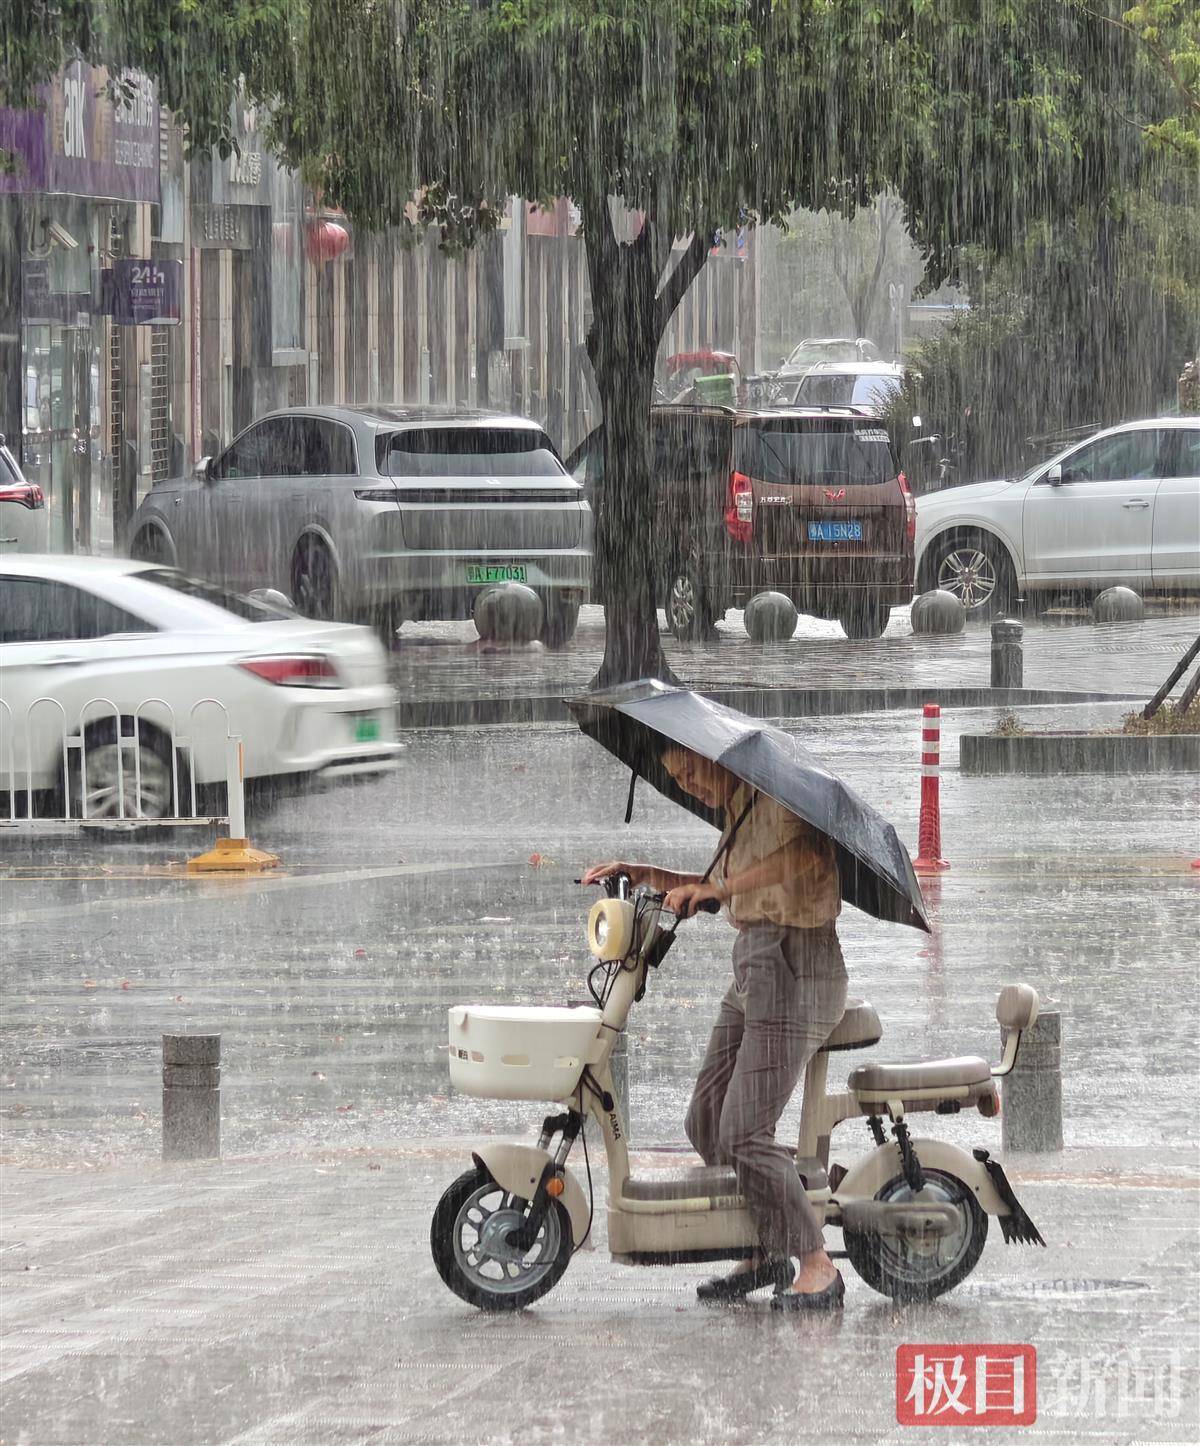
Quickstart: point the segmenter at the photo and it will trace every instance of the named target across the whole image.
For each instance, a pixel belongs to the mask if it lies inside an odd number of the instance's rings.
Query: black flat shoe
[[[844,1304],[844,1282],[840,1272],[835,1271],[835,1277],[824,1290],[813,1293],[796,1293],[785,1286],[777,1290],[771,1301],[772,1310],[803,1312],[818,1312],[842,1308]]]
[[[769,1258],[749,1270],[735,1272],[725,1277],[713,1278],[701,1283],[697,1288],[697,1298],[702,1301],[727,1301],[739,1299],[757,1290],[773,1284],[778,1291],[790,1285],[794,1277],[794,1270],[791,1261],[786,1258]]]

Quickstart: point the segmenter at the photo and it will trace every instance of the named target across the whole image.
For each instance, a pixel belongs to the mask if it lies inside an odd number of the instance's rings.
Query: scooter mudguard
[[[982,1150],[969,1154],[953,1144],[928,1138],[914,1138],[911,1144],[922,1167],[942,1170],[957,1177],[974,1191],[978,1204],[987,1214],[999,1217],[1006,1242],[1041,1244],[1045,1243],[1020,1205],[1001,1167]],[[839,1200],[870,1199],[891,1179],[902,1172],[899,1146],[889,1142],[854,1164],[833,1193]]]
[[[510,1142],[484,1144],[471,1153],[475,1164],[486,1171],[498,1185],[508,1193],[527,1199],[533,1197],[546,1165],[553,1159],[549,1152],[530,1145]],[[587,1199],[581,1186],[569,1169],[563,1168],[564,1192],[559,1198],[569,1214],[574,1246],[578,1249],[587,1235],[586,1249],[593,1248],[588,1234],[590,1213]]]

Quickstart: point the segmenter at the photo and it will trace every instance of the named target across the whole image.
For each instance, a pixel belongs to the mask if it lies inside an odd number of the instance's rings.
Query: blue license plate
[[[807,526],[808,540],[829,542],[844,541],[861,541],[863,535],[861,521],[815,522],[810,521]]]

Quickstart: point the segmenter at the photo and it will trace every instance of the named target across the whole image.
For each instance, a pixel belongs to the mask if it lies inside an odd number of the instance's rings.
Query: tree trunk
[[[659,282],[672,251],[670,235],[661,233],[648,215],[636,240],[622,245],[613,234],[607,195],[576,198],[583,212],[593,318],[586,343],[603,416],[602,472],[597,489],[595,572],[605,600],[606,637],[603,664],[591,684],[594,689],[644,677],[677,683],[663,656],[658,623],[657,596],[664,538],[657,509],[659,482],[654,466],[650,419],[657,348],[667,324],[688,286],[706,262],[710,236],[699,229],[660,288]]]

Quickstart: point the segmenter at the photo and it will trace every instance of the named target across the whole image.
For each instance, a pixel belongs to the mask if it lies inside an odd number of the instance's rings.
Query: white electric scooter
[[[528,1305],[552,1289],[590,1235],[593,1204],[565,1162],[591,1113],[604,1139],[609,1174],[608,1249],[618,1263],[652,1265],[745,1259],[757,1248],[757,1234],[731,1169],[704,1167],[638,1179],[630,1176],[626,1126],[613,1097],[610,1056],[631,1009],[674,940],[678,920],[663,928],[661,895],[640,889],[631,894],[628,876],[619,873],[604,881],[608,897],[594,904],[588,920],[589,947],[599,962],[588,981],[596,1007],[453,1006],[449,1011],[450,1076],[459,1091],[482,1098],[558,1101],[563,1110],[544,1119],[538,1143],[483,1143],[472,1154],[474,1165],[445,1191],[432,1217],[431,1250],[441,1278],[462,1299],[485,1310],[514,1310]],[[845,1093],[826,1093],[829,1054],[875,1045],[883,1033],[872,1005],[851,999],[834,1031],[806,1068],[797,1167],[819,1219],[843,1230],[845,1256],[867,1285],[897,1300],[928,1300],[958,1285],[976,1265],[987,1238],[988,1216],[996,1216],[1006,1241],[1044,1244],[990,1153],[909,1135],[907,1116],[916,1112],[954,1113],[973,1105],[987,1118],[1000,1111],[996,1080],[1013,1069],[1022,1034],[1038,1016],[1039,996],[1031,986],[1016,983],[1001,990],[995,1016],[1010,1032],[1000,1066],[972,1056],[895,1065],[868,1063],[851,1070]],[[838,1123],[865,1117],[876,1148],[849,1166],[829,1162],[829,1136]]]

